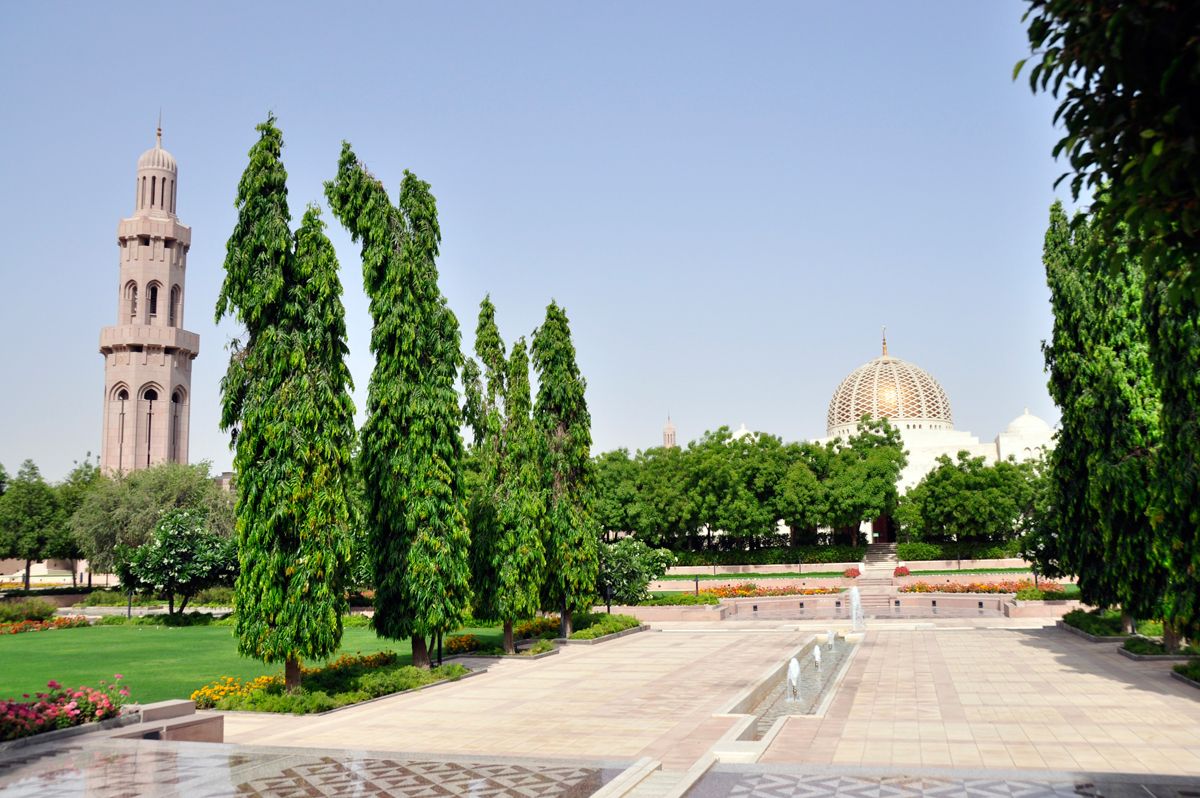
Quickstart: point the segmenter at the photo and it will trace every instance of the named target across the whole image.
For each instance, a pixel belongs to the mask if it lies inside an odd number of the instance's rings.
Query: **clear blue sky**
[[[231,464],[227,438],[217,427],[219,386],[234,325],[212,321],[238,180],[258,124],[273,110],[283,131],[293,216],[321,197],[344,138],[394,193],[406,167],[433,185],[443,226],[441,284],[471,349],[479,300],[490,291],[505,341],[531,333],[552,297],[567,309],[593,415],[594,451],[659,445],[668,408],[684,442],[723,424],[765,430],[793,440],[823,436],[828,401],[843,376],[879,354],[879,327],[887,325],[890,353],[931,371],[950,396],[956,426],[989,441],[1025,407],[1054,423],[1039,346],[1052,324],[1039,251],[1060,165],[1051,160],[1053,102],[1010,80],[1013,64],[1026,55],[1021,3],[582,3],[60,4],[9,5],[0,34],[0,269],[1,461],[11,473],[28,457],[56,480],[100,442],[103,371],[98,331],[117,319],[117,220],[132,213],[131,184],[139,154],[151,146],[161,105],[165,146],[179,162],[178,213],[193,230],[184,321],[202,340],[193,375],[191,453],[222,471]],[[360,423],[372,361],[357,249],[327,213],[341,265]]]

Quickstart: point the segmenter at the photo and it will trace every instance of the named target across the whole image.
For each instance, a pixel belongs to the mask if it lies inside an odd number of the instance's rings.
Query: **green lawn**
[[[101,679],[110,680],[119,672],[133,699],[143,703],[172,699],[186,699],[198,688],[224,676],[240,677],[244,681],[282,670],[282,665],[268,665],[238,655],[232,627],[99,626],[0,636],[0,698],[15,698],[44,689],[51,678],[69,687],[84,685],[96,687]],[[412,661],[410,641],[390,641],[377,637],[370,628],[347,628],[340,653],[395,651],[404,665]],[[502,644],[502,631],[496,628],[461,630],[478,636],[486,644]]]
[[[1019,567],[1021,568],[999,569],[995,568],[985,569],[968,569],[914,570],[910,572],[913,576],[936,575],[963,574],[1028,574],[1032,579],[1032,573],[1028,567]]]

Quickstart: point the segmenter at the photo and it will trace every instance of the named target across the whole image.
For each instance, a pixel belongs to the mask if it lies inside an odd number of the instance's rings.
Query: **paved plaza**
[[[822,625],[764,621],[668,625],[598,645],[569,646],[543,659],[489,661],[487,674],[318,716],[225,713],[225,744],[74,738],[0,754],[0,796],[82,795],[267,796],[393,795],[410,797],[549,798],[879,798],[923,796],[1082,796],[1086,798],[1200,798],[1200,691],[1171,678],[1169,664],[1133,661],[1117,654],[1117,643],[1092,643],[1053,627],[1003,618],[875,621],[851,659],[823,716],[789,717],[757,758],[738,765],[712,755],[726,749],[744,716],[720,713]]]
[[[1117,654],[1116,643],[1090,643],[1053,627],[1038,628],[1025,621],[986,618],[875,625],[867,634],[824,718],[792,717],[759,760],[763,763],[895,767],[1005,768],[1200,775],[1200,691],[1170,678],[1168,664],[1135,662]],[[226,715],[226,741],[239,743],[487,755],[635,760],[646,756],[662,761],[665,769],[686,769],[700,759],[735,722],[735,717],[713,715],[812,632],[792,625],[759,621],[692,626],[680,623],[597,646],[568,646],[557,656],[534,661],[499,661],[480,677],[319,717],[298,718],[242,713]]]

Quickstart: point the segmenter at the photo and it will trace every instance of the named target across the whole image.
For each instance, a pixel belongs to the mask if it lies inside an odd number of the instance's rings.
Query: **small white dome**
[[[1050,436],[1053,432],[1049,424],[1028,412],[1026,407],[1024,413],[1008,425],[1006,429],[1006,434],[1018,434]]]
[[[165,170],[173,173],[177,173],[177,165],[175,159],[166,151],[161,148],[161,141],[156,147],[147,151],[140,156],[138,163],[138,170],[147,169],[154,169]]]
[[[741,428],[732,434],[731,440],[738,440],[745,437],[754,435],[751,431],[747,430],[744,423],[742,423]]]

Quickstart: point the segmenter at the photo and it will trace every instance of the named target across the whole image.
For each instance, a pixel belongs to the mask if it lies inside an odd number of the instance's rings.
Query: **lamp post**
[[[695,595],[699,596],[698,595],[698,584],[699,580],[698,578],[698,574],[694,576],[695,588]]]

